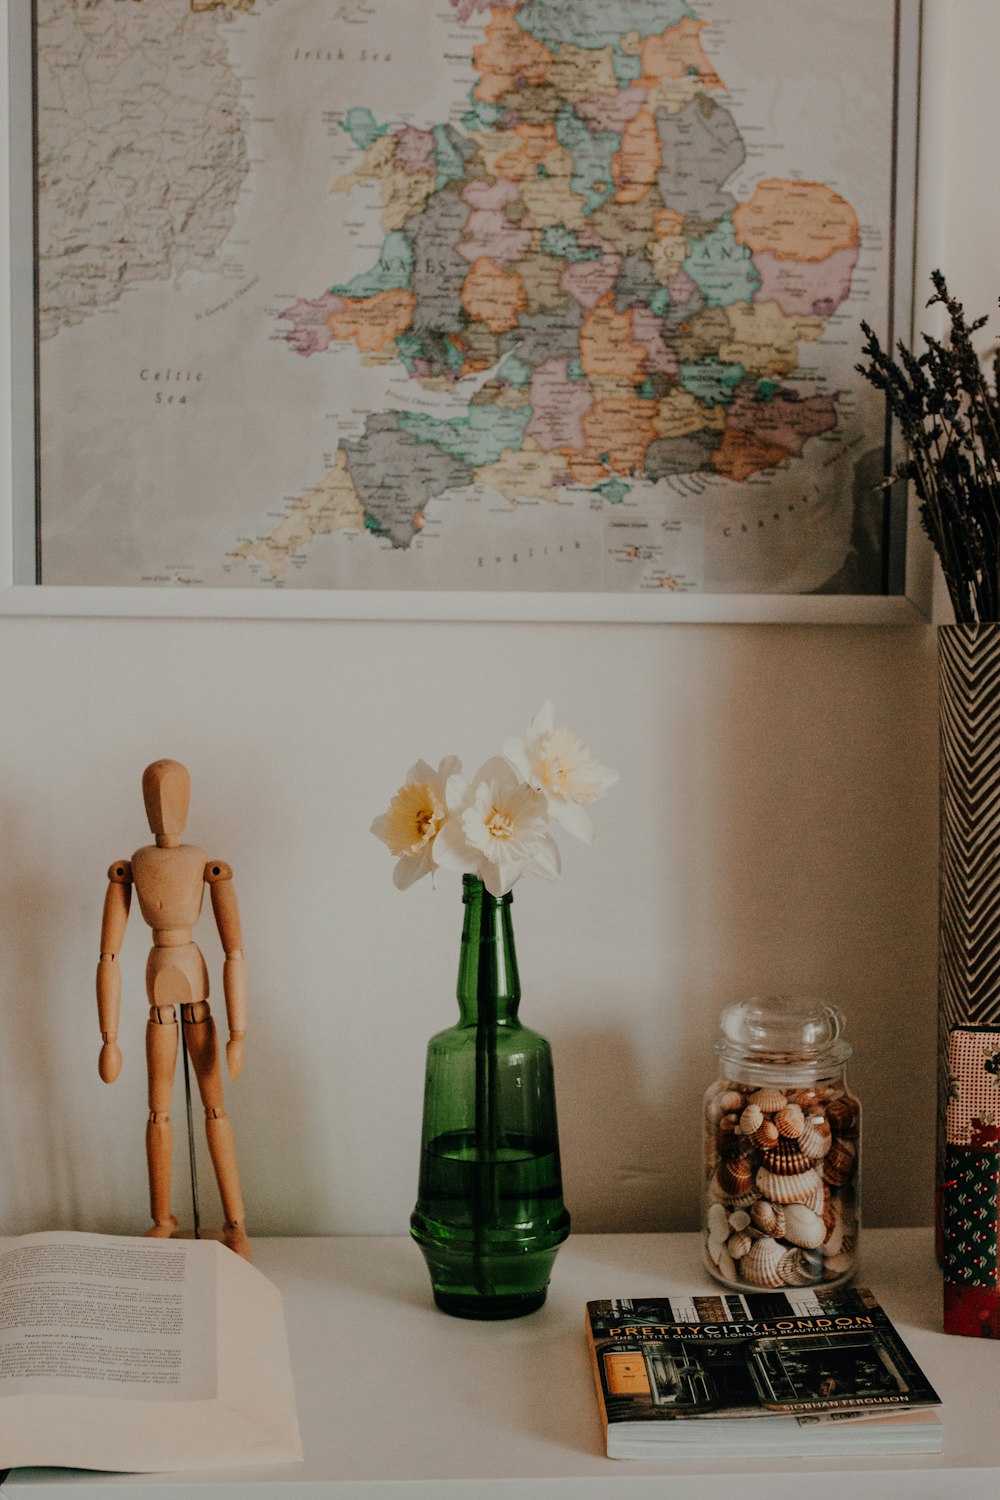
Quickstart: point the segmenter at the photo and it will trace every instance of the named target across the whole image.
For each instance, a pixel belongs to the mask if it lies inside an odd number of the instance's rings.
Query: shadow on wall
[[[4,927],[0,1052],[0,1138],[3,1142],[4,1195],[7,1210],[2,1230],[7,1234],[82,1222],[88,1206],[86,1147],[76,1138],[67,1139],[63,1112],[57,1106],[75,1070],[91,1066],[96,1080],[97,1033],[96,1004],[68,1025],[52,998],[59,993],[57,937],[61,921],[80,899],[71,886],[60,884],[58,858],[42,859],[36,846],[24,839],[15,797],[0,813],[0,906]],[[99,935],[94,940],[95,964]],[[40,1202],[47,1205],[39,1218]]]
[[[593,1030],[560,1028],[553,1037],[567,1206],[579,1231],[694,1229],[698,1221],[702,1091],[716,1075],[715,1041],[722,1007],[757,994],[800,993],[842,1006],[855,1052],[847,1075],[866,1106],[865,1193],[870,1225],[931,1222],[933,1113],[914,1106],[914,1099],[933,1098],[937,778],[937,734],[933,638],[928,632],[770,626],[728,631],[727,651],[691,650],[671,677],[673,715],[683,723],[683,739],[671,727],[661,770],[651,765],[648,828],[631,828],[635,864],[658,897],[658,920],[651,924],[624,860],[615,893],[615,943],[629,942],[631,983]],[[633,905],[648,917],[641,929],[630,924]]]
[[[710,816],[706,819],[704,872],[718,943],[719,1006],[757,994],[798,993],[839,1005],[847,1016],[847,1038],[854,1049],[847,1076],[865,1104],[865,1205],[871,1225],[931,1223],[933,1112],[917,1101],[933,1097],[935,1039],[937,840],[937,720],[935,639],[930,629],[767,627],[766,651],[752,633],[740,637],[726,661],[731,687],[712,683],[704,728]]]
[[[281,1041],[288,1034],[279,1012],[261,1005],[258,1016],[251,1018],[246,1069],[236,1083],[225,1077],[226,1107],[233,1120],[251,1243],[256,1236],[331,1233],[334,1227],[324,1223],[318,1229],[308,1207],[328,1197],[329,1147],[316,1130],[300,1069],[290,1048]],[[195,1129],[203,1216],[210,1225],[220,1213],[218,1196],[204,1138],[204,1128],[196,1119]],[[223,1007],[222,1030],[226,1027]]]
[[[559,1039],[555,1057],[564,1194],[575,1232],[588,1233],[660,1231],[695,1227],[679,1204],[687,1207],[691,1198],[690,1169],[702,1146],[696,1127],[683,1151],[677,1147],[677,1123],[661,1097],[643,1091],[640,1059],[622,1031],[611,1028],[565,1035]]]

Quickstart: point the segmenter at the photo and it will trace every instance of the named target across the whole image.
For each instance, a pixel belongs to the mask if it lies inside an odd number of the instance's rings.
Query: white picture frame
[[[33,133],[31,92],[32,8],[27,0],[0,0],[0,614],[159,617],[493,620],[724,623],[894,624],[923,623],[932,619],[933,571],[931,551],[911,511],[905,521],[905,539],[897,544],[903,581],[898,592],[876,595],[817,595],[672,593],[614,594],[609,593],[413,592],[301,589],[54,586],[31,581],[36,547],[35,444],[35,328],[33,298]],[[910,334],[916,191],[920,0],[896,0],[900,49],[899,75],[913,86],[897,90],[898,136],[903,145],[897,167],[898,213],[895,287],[896,327]]]

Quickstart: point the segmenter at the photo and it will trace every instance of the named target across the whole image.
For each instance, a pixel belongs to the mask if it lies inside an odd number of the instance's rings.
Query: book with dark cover
[[[748,1294],[729,1293],[591,1302],[587,1306],[587,1333],[609,1456],[654,1456],[665,1451],[718,1452],[720,1444],[763,1456],[870,1451],[937,1451],[941,1444],[937,1394],[876,1299],[868,1289],[805,1288]]]

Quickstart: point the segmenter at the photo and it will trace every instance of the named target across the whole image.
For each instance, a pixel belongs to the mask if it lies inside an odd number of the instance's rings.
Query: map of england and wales
[[[343,194],[374,183],[381,204],[382,248],[372,268],[280,311],[291,352],[310,360],[351,342],[366,362],[390,365],[429,391],[474,391],[458,417],[390,409],[368,414],[358,436],[341,439],[324,480],[296,500],[271,534],[243,544],[232,558],[280,579],[291,556],[321,534],[355,528],[407,549],[420,534],[430,502],[473,485],[489,487],[509,501],[554,501],[569,486],[616,506],[635,484],[704,473],[736,484],[800,457],[808,440],[837,428],[837,403],[831,394],[801,395],[789,382],[800,366],[800,345],[821,340],[827,321],[849,294],[861,243],[857,214],[845,199],[824,183],[770,177],[741,203],[726,188],[746,160],[744,141],[701,40],[705,23],[684,0],[450,0],[459,22],[474,24],[482,39],[471,49],[476,78],[459,122],[427,126],[381,124],[364,105],[346,109],[341,124],[361,153],[357,168],[334,185]]]

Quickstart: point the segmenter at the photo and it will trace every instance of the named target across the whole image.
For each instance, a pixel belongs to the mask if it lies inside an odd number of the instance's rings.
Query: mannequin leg
[[[146,1147],[150,1192],[150,1204],[153,1227],[145,1233],[150,1237],[170,1237],[177,1227],[177,1221],[171,1212],[171,1186],[173,1143],[173,1129],[170,1114],[178,1041],[178,1025],[172,1006],[153,1007],[147,1026],[146,1042],[149,1116],[146,1128]]]
[[[229,1247],[249,1260],[251,1256],[245,1224],[245,1211],[240,1188],[232,1124],[225,1112],[216,1028],[207,1001],[182,1008],[184,1039],[196,1076],[206,1116],[206,1134],[224,1211],[224,1240]]]

